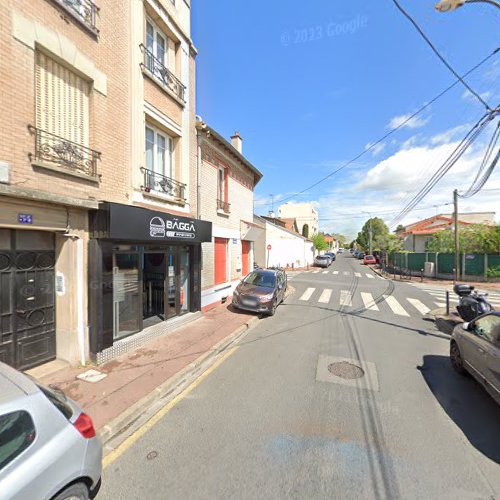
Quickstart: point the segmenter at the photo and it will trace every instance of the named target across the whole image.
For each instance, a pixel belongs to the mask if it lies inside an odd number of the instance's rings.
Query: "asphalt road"
[[[448,360],[449,340],[421,317],[426,308],[434,308],[437,298],[416,286],[380,279],[354,258],[342,255],[326,272],[304,272],[290,277],[296,292],[279,307],[275,316],[264,320],[243,339],[235,351],[105,470],[100,499],[271,499],[275,498],[334,499],[500,499],[500,409],[472,379],[454,374]],[[328,366],[348,360],[365,371],[359,379],[344,379],[330,373]]]

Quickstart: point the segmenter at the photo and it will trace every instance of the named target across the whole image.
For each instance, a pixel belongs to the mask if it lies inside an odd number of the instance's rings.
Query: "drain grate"
[[[361,367],[349,362],[345,361],[335,362],[328,365],[328,369],[330,373],[338,377],[351,380],[354,379],[358,379],[364,376],[365,374],[364,370]]]

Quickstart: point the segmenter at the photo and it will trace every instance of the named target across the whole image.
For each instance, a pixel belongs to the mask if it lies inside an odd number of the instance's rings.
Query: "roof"
[[[0,362],[0,402],[10,401],[33,393],[38,390],[34,384],[26,375],[5,364]]]
[[[273,222],[272,219],[254,214],[254,217],[264,223],[267,223],[271,224],[277,228],[281,230],[291,234],[296,237],[298,237],[302,239],[308,241],[312,241],[296,232],[292,231],[291,231],[280,225]],[[280,219],[276,219],[274,220],[278,220]]]
[[[285,218],[281,217],[278,219],[282,221],[285,223],[285,227],[289,230],[296,232],[298,232],[297,224],[296,222],[296,218]]]
[[[210,135],[213,137],[232,154],[238,158],[255,176],[255,185],[260,181],[263,176],[263,174],[249,161],[228,141],[215,130],[211,127],[205,124],[205,127],[200,127],[202,126],[197,122],[197,127],[203,130],[210,132]]]

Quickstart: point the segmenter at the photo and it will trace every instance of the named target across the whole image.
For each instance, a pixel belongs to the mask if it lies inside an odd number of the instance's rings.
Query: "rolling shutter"
[[[54,134],[72,142],[88,147],[89,139],[89,107],[90,83],[38,50],[36,56],[35,78],[36,82],[36,127],[49,133]]]

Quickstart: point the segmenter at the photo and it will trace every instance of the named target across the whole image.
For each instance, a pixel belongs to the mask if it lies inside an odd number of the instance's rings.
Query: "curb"
[[[392,279],[387,277],[383,275],[382,271],[375,267],[369,266],[374,272],[382,278],[388,280]]]
[[[98,431],[104,450],[104,455],[109,453],[120,444],[109,446],[110,442],[120,437],[127,431],[133,431],[134,423],[138,427],[142,424],[142,420],[149,420],[148,412],[153,406],[161,401],[161,407],[168,403],[170,399],[185,388],[195,376],[198,376],[208,368],[215,360],[219,356],[251,329],[259,320],[259,316],[254,316],[191,363],[150,392],[104,426]]]

